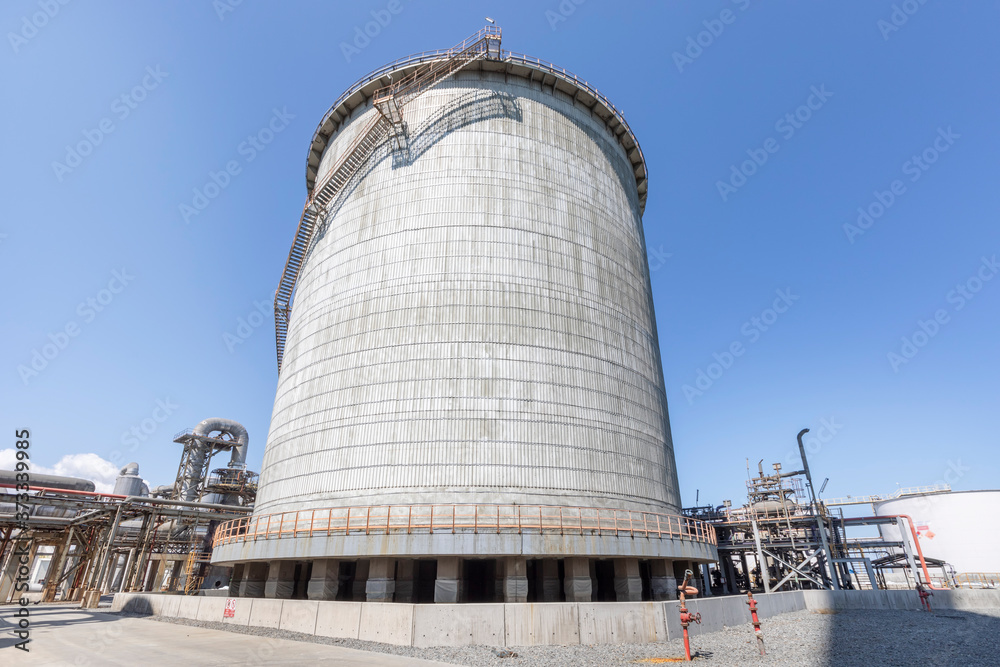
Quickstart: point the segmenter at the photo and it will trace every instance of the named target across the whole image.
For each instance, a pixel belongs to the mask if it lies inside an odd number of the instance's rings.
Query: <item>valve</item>
[[[920,598],[923,609],[928,612],[932,611],[929,600],[929,597],[933,596],[933,592],[928,589],[921,583],[917,583],[916,589]]]
[[[686,606],[686,595],[694,596],[698,594],[698,589],[690,585],[690,581],[693,576],[693,571],[689,569],[685,571],[685,577],[682,583],[678,588],[679,592],[680,606],[680,619],[683,632],[686,660],[690,661],[692,660],[690,648],[688,628],[691,622],[701,624],[701,613],[691,614]]]
[[[757,640],[759,649],[761,656],[765,656],[765,648],[762,630],[760,620],[758,614],[757,601],[754,599],[752,591],[748,591],[748,599],[747,603],[751,613],[754,630]]]

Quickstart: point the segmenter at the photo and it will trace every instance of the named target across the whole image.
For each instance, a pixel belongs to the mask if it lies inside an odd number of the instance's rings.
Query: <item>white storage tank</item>
[[[909,515],[914,521],[924,556],[943,561],[954,567],[957,575],[965,573],[1000,573],[1000,533],[988,518],[1000,516],[1000,490],[949,492],[908,496],[881,502],[874,506],[878,516]],[[900,541],[899,526],[881,526],[882,536],[889,541]],[[904,529],[909,530],[907,525],[903,524]]]

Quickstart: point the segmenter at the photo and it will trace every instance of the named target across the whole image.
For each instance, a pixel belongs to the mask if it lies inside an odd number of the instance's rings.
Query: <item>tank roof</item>
[[[565,69],[543,60],[522,54],[502,50],[500,59],[478,59],[468,64],[462,71],[477,71],[496,72],[540,82],[542,86],[566,93],[601,119],[616,136],[632,165],[638,191],[640,216],[644,210],[647,194],[647,169],[643,154],[636,138],[620,110],[588,82]],[[445,59],[448,50],[437,50],[406,56],[369,73],[350,86],[328,110],[314,132],[307,156],[306,175],[307,191],[312,193],[321,159],[329,142],[355,110],[371,103],[374,92],[387,85],[400,74],[407,74],[424,63]]]

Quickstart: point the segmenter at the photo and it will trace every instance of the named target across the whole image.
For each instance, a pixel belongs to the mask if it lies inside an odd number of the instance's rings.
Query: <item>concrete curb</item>
[[[237,598],[234,618],[222,618],[226,598],[168,595],[152,593],[117,593],[111,611],[277,629],[335,638],[357,639],[412,647],[487,645],[492,646],[658,643],[682,637],[678,602],[574,603],[413,604]],[[921,610],[916,591],[796,591],[758,595],[761,620],[801,610],[830,611],[853,609],[886,610]],[[691,600],[687,603],[692,612],[702,613],[702,623],[689,628],[692,636],[718,632],[727,627],[745,627],[752,636],[749,610],[744,595]],[[1000,590],[937,591],[931,601],[935,609],[963,610],[1000,609]]]

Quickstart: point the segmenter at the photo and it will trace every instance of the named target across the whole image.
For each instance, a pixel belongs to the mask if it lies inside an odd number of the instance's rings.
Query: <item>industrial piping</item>
[[[861,523],[866,522],[877,521],[883,519],[902,519],[907,521],[910,528],[911,536],[917,552],[926,581],[927,579],[926,587],[932,590],[950,590],[948,587],[942,588],[934,586],[929,573],[924,556],[915,527],[915,523],[911,516],[907,515],[887,515],[883,516],[848,518],[843,519],[844,523],[855,522]]]
[[[91,492],[95,491],[95,485],[92,481],[80,478],[30,473],[31,482],[51,489],[68,490],[83,492]],[[0,486],[13,487],[23,484],[16,476],[25,474],[6,470],[0,470]]]
[[[206,438],[211,437],[211,432],[220,432],[229,434],[235,439],[236,443],[232,450],[229,468],[244,468],[247,453],[248,439],[248,433],[245,427],[236,421],[220,418],[209,418],[196,425],[193,430],[194,435]],[[188,465],[184,471],[182,485],[178,495],[189,501],[196,500],[200,484],[202,480],[202,471],[205,465],[205,460],[212,448],[212,444],[199,441],[193,448],[192,457]]]

